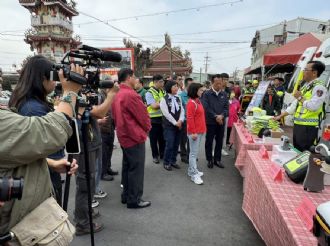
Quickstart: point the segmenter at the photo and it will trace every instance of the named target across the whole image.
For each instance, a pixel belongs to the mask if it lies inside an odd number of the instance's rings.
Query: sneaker
[[[120,187],[123,189],[123,185],[121,183]]]
[[[226,150],[222,149],[221,154],[224,156],[228,156],[229,154]]]
[[[92,203],[92,208],[95,208],[99,206],[100,204],[97,200],[93,200]]]
[[[201,177],[205,174],[202,172],[198,171],[197,175],[200,177]]]
[[[99,198],[97,199],[105,198],[107,195],[107,193],[102,190],[101,189],[98,193],[94,194],[94,198]]]
[[[80,235],[90,234],[90,227],[89,225],[82,227],[78,225],[76,225],[76,236],[82,236]],[[104,228],[102,224],[96,223],[94,221],[93,226],[93,232],[96,233],[100,231]]]
[[[153,163],[158,164],[160,163],[159,158],[157,157],[155,158],[153,158]]]
[[[203,184],[203,181],[200,176],[196,175],[192,177],[191,176],[191,180],[196,184],[199,185]]]

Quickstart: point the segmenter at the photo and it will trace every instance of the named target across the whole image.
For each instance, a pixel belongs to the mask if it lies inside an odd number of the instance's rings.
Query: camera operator
[[[9,102],[9,107],[17,109],[19,114],[26,116],[43,116],[52,111],[54,111],[54,105],[47,99],[47,95],[53,92],[57,83],[50,80],[50,73],[54,65],[54,63],[50,61],[45,57],[40,55],[35,56],[30,58],[23,69],[20,77]],[[56,167],[60,162],[64,164],[68,161],[65,159],[64,146],[61,150],[48,156],[47,160],[49,167],[50,175],[54,190],[57,202],[62,206],[62,185],[60,173],[57,172]]]
[[[114,97],[118,90],[117,85],[112,88],[107,90],[107,95],[103,103],[99,105],[93,105],[90,113],[91,115],[89,125],[89,136],[87,146],[88,146],[89,164],[91,191],[91,197],[93,197],[95,191],[96,173],[97,163],[98,165],[98,171],[101,172],[102,160],[102,140],[100,130],[96,119],[103,119],[110,109]],[[81,141],[81,154],[74,156],[77,158],[79,165],[76,181],[76,191],[75,204],[74,219],[76,223],[76,235],[78,236],[90,233],[88,206],[87,200],[88,198],[87,183],[85,171],[86,167],[83,145]],[[104,226],[100,223],[93,222],[93,227],[94,233],[101,231]],[[81,125],[81,118],[85,108],[80,107],[78,115],[78,125]],[[91,203],[93,208],[97,207],[100,203],[95,200]],[[99,216],[99,212],[93,209],[93,213],[92,217],[95,218]],[[80,132],[80,140],[82,140],[81,131]]]
[[[0,234],[6,233],[39,205],[52,195],[52,187],[47,164],[46,157],[62,148],[65,144],[72,133],[70,122],[73,115],[73,108],[76,102],[76,96],[72,95],[71,102],[61,101],[55,110],[42,117],[25,117],[7,110],[0,109],[0,137],[4,140],[0,147],[0,176],[24,177],[24,188],[21,200],[13,200],[6,202],[0,209]],[[68,81],[63,75],[63,71],[59,70],[59,75],[63,90],[63,94],[77,93],[80,89],[81,85]],[[66,172],[68,163],[59,162],[54,164],[53,168],[61,172]],[[78,73],[83,74],[83,69],[79,66],[71,65],[71,70]],[[77,168],[76,162],[71,162],[69,174],[74,174]],[[26,67],[26,73],[30,74],[32,72]]]

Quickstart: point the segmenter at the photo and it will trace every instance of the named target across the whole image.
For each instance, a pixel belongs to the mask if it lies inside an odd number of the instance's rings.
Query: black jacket
[[[228,96],[226,92],[222,91],[217,96],[215,92],[211,89],[209,90],[204,92],[203,96],[202,97],[202,103],[204,107],[206,119],[206,124],[215,125],[217,124],[216,120],[216,116],[219,115],[223,115],[224,117],[228,117],[229,107],[229,105]]]
[[[272,103],[270,103],[269,96],[267,92],[263,100],[263,109],[266,110],[266,114],[274,116],[276,111],[277,114],[280,113],[281,109],[281,103],[279,97],[273,94]]]

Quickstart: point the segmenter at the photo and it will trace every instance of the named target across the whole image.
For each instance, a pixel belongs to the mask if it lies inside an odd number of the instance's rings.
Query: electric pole
[[[205,60],[205,74],[207,74],[208,66],[210,60],[210,56],[209,58],[208,54],[207,52],[205,58],[204,56]]]

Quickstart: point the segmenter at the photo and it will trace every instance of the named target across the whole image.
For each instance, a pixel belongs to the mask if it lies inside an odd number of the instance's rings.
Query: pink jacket
[[[240,105],[239,101],[235,98],[233,98],[230,103],[229,106],[229,114],[228,123],[228,127],[232,127],[234,123],[238,121],[238,114],[240,110]]]

